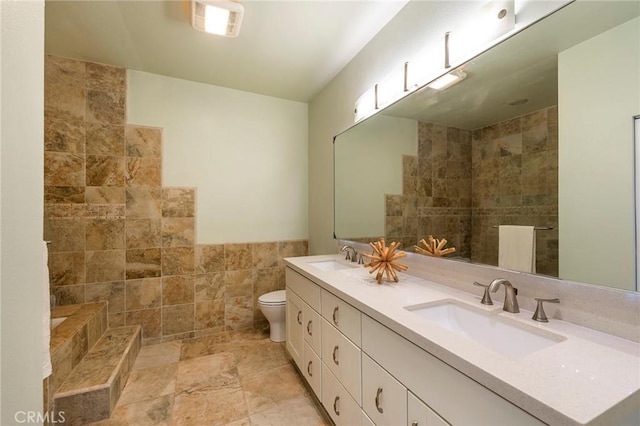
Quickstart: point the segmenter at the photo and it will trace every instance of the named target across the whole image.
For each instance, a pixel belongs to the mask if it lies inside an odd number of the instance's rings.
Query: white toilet
[[[275,342],[281,342],[286,340],[286,290],[278,290],[261,295],[258,300],[258,305],[261,311],[268,321],[270,325],[270,339]]]

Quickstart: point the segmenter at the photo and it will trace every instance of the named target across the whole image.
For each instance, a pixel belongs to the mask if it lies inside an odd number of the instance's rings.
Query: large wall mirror
[[[457,250],[450,258],[498,266],[498,226],[507,224],[536,226],[536,274],[636,291],[636,253],[634,163],[634,116],[640,115],[640,3],[624,1],[579,1],[568,5],[461,66],[468,77],[441,92],[426,86],[334,138],[335,166],[335,237],[348,240],[369,241],[382,237],[402,242],[404,250],[411,251],[413,246],[429,235],[447,240]]]

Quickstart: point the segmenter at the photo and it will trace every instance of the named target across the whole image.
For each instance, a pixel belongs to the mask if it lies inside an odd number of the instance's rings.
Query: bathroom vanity
[[[487,425],[640,424],[640,345],[635,342],[553,318],[547,324],[531,321],[532,312],[525,309],[516,314],[503,311],[500,293],[494,297],[494,306],[480,304],[481,295],[470,281],[468,292],[405,273],[400,275],[400,282],[378,284],[362,265],[344,261],[341,254],[286,258],[287,312],[287,348],[303,376],[336,425]]]

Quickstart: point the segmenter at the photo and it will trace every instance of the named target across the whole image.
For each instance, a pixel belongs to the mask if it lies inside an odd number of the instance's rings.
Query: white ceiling
[[[47,0],[45,20],[45,52],[49,54],[102,63],[302,102],[309,102],[366,44],[409,0],[316,1],[300,0],[292,1],[244,0],[245,12],[239,37],[233,38],[221,37],[193,30],[190,25],[189,0],[157,1],[69,1]]]

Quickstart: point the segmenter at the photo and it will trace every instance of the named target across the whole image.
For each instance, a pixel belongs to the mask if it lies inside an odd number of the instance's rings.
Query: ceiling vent
[[[191,24],[193,28],[197,30],[228,37],[236,37],[239,33],[244,11],[243,5],[237,2],[228,0],[191,0]]]

